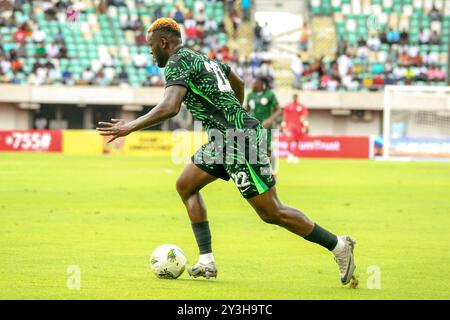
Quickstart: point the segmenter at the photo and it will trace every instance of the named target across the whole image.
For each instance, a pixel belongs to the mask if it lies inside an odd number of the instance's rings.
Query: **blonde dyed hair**
[[[162,29],[170,30],[178,34],[180,34],[180,28],[178,24],[175,20],[171,18],[164,17],[158,19],[152,23],[150,27],[147,29],[147,33],[148,33]]]

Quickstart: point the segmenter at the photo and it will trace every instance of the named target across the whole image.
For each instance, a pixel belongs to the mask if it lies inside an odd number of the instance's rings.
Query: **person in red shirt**
[[[283,118],[282,127],[283,131],[286,135],[288,143],[288,152],[289,152],[287,160],[289,162],[297,162],[298,158],[293,154],[290,151],[292,147],[292,144],[301,140],[308,134],[308,130],[309,126],[307,121],[308,111],[305,105],[298,101],[298,94],[293,94],[293,101],[286,105],[283,109]]]
[[[15,42],[18,43],[25,43],[27,35],[26,31],[22,29],[18,29],[14,32],[13,37]]]

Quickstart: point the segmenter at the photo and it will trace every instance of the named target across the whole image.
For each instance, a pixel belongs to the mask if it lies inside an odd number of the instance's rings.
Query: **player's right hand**
[[[106,142],[109,143],[120,137],[126,136],[132,132],[131,128],[128,126],[126,121],[122,119],[111,119],[111,122],[99,122],[98,124],[102,126],[103,127],[97,127],[96,129],[99,133],[100,135],[105,136],[112,136],[110,140]]]

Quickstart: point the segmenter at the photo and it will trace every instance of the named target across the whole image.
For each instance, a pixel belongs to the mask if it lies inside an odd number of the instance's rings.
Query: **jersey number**
[[[229,91],[233,90],[232,89],[228,80],[225,76],[218,64],[214,61],[205,61],[204,64],[206,68],[209,72],[214,72],[216,76],[217,81],[219,90],[222,92]]]

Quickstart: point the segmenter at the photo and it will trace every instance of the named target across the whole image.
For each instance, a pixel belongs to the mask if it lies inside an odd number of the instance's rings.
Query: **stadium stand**
[[[436,0],[309,0],[312,19],[316,17],[330,17],[334,22],[336,33],[336,43],[337,51],[334,59],[325,59],[321,57],[314,59],[310,55],[300,61],[301,79],[297,79],[296,83],[300,88],[314,90],[378,90],[388,84],[407,84],[444,86],[446,82],[448,71],[450,32],[450,1]]]
[[[228,63],[232,57],[227,46],[228,36],[224,23],[225,10],[223,1],[175,0],[138,0],[124,1],[120,0],[96,1],[89,0],[69,1],[57,0],[30,1],[16,0],[1,0],[0,8],[0,83],[62,84],[71,85],[79,84],[108,85],[130,84],[132,87],[164,85],[162,71],[154,65],[145,40],[145,30],[155,18],[171,15],[182,27],[187,46]]]

